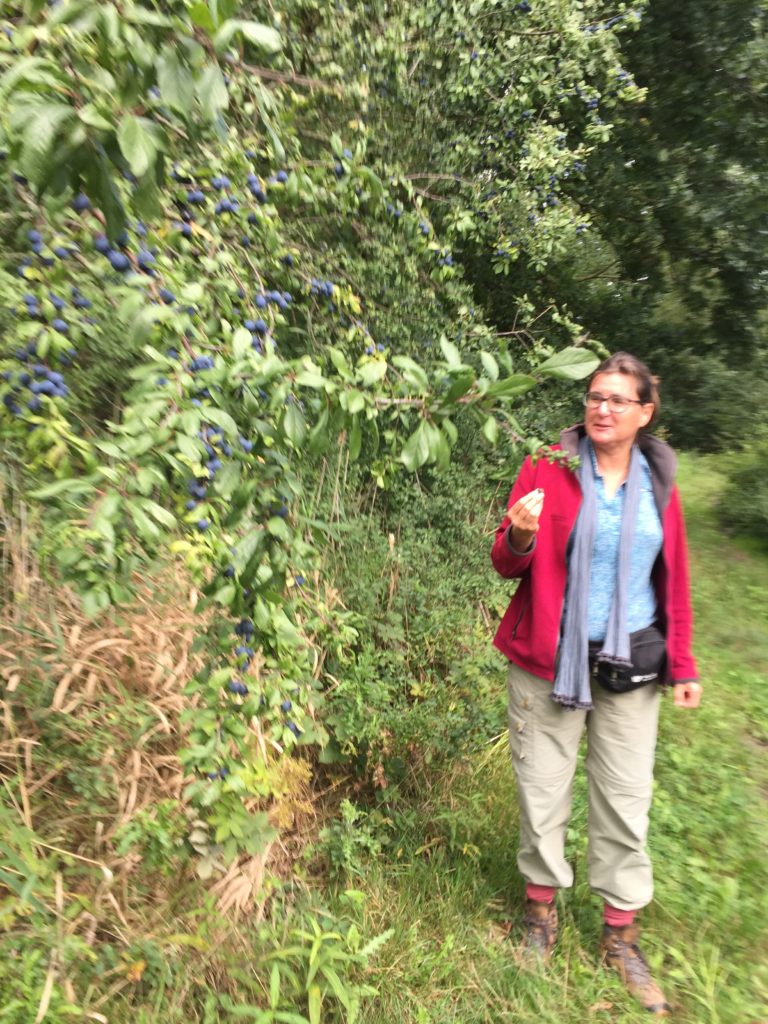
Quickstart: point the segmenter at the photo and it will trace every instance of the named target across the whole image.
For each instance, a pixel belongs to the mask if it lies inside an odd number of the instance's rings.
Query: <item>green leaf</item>
[[[308,445],[309,451],[313,454],[318,454],[326,449],[330,440],[329,425],[329,411],[326,406],[322,411],[316,423],[312,428],[310,432]]]
[[[366,363],[358,367],[357,371],[357,375],[361,382],[369,387],[382,380],[387,371],[387,365],[386,361],[377,359]]]
[[[279,968],[277,964],[273,964],[270,973],[270,1006],[273,1010],[277,1008],[280,998],[281,981]]]
[[[449,387],[444,397],[444,403],[451,404],[468,392],[475,383],[475,378],[474,373],[463,373],[455,378]]]
[[[76,20],[78,32],[85,34],[90,32],[96,28],[98,23],[98,7],[90,0],[69,0],[69,3],[59,3],[55,5],[47,4],[51,10],[47,17],[47,27],[69,24]],[[36,0],[38,7],[46,6],[40,0]]]
[[[197,439],[180,432],[176,434],[176,444],[179,451],[187,458],[194,463],[200,462],[203,454],[202,443]]]
[[[232,558],[232,563],[237,572],[241,572],[250,560],[266,543],[266,532],[263,527],[259,526],[250,530],[235,546]]]
[[[87,147],[87,158],[84,174],[88,187],[88,193],[96,204],[100,207],[106,218],[106,229],[109,237],[115,237],[125,228],[126,218],[121,196],[112,175],[112,166],[102,148],[91,145]]]
[[[188,13],[193,24],[202,29],[210,35],[214,33],[216,26],[208,6],[203,0],[199,0],[191,5]]]
[[[154,220],[162,217],[163,213],[161,194],[157,183],[156,174],[151,171],[141,177],[133,193],[133,202],[136,212],[146,220]]]
[[[426,373],[414,360],[407,356],[401,355],[395,355],[392,359],[392,363],[397,367],[402,370],[404,379],[414,385],[423,391],[429,391],[429,381]]]
[[[195,92],[200,103],[204,115],[209,121],[213,121],[218,114],[228,106],[229,96],[221,70],[217,64],[210,64],[202,71],[195,84]]]
[[[537,374],[565,380],[579,380],[583,379],[593,372],[599,364],[599,358],[592,352],[582,348],[568,347],[546,360],[536,368]]]
[[[321,1019],[322,993],[320,988],[316,983],[309,986],[308,997],[308,1007],[310,1024],[320,1024]]]
[[[93,103],[89,103],[78,109],[78,116],[82,123],[86,125],[104,131],[112,132],[113,124]]]
[[[292,401],[287,407],[283,421],[283,428],[287,437],[296,448],[300,447],[307,433],[307,428],[305,419],[296,401]]]
[[[120,17],[125,20],[134,24],[149,25],[160,28],[170,28],[174,27],[173,21],[167,16],[156,11],[148,10],[135,4],[129,5],[125,5],[121,6]]]
[[[19,163],[21,172],[40,190],[50,180],[55,162],[51,159],[54,145],[66,122],[74,118],[74,110],[68,105],[52,102],[38,102],[31,104],[26,102],[23,106],[24,116],[27,122],[23,134],[22,150]]]
[[[481,361],[486,374],[493,382],[497,381],[499,376],[499,369],[498,364],[493,356],[489,353],[485,351],[481,351],[480,354]]]
[[[365,408],[366,403],[364,394],[356,389],[351,389],[347,394],[347,408],[348,412],[354,415],[360,412]]]
[[[381,180],[372,169],[363,166],[358,168],[356,172],[358,178],[362,179],[364,183],[370,190],[373,197],[378,199],[382,197],[384,193],[384,187]]]
[[[218,589],[214,596],[214,600],[223,606],[228,606],[232,604],[236,595],[236,588],[234,583],[228,583]]]
[[[497,398],[511,398],[525,393],[535,387],[537,382],[534,378],[523,374],[514,374],[500,380],[488,387],[486,394],[490,397]]]
[[[163,103],[182,114],[187,115],[191,113],[194,90],[194,80],[191,71],[181,63],[173,49],[167,47],[156,63],[157,81]]]
[[[85,493],[91,490],[97,478],[94,475],[79,479],[69,478],[36,489],[29,492],[29,496],[37,500],[44,500],[64,494],[69,494],[73,495]]]
[[[285,541],[290,541],[292,534],[291,530],[283,518],[279,516],[274,516],[267,522],[267,530],[269,534]]]
[[[236,423],[230,414],[219,408],[212,407],[206,410],[206,416],[208,420],[223,429],[228,438],[233,439],[238,435],[238,428]]]
[[[95,618],[98,614],[108,608],[111,602],[108,591],[102,588],[93,588],[82,594],[81,601],[83,611],[87,618],[91,619]]]
[[[232,339],[232,350],[236,358],[243,358],[252,348],[252,340],[250,331],[246,328],[240,328],[234,332]]]
[[[293,622],[289,619],[282,607],[273,607],[271,614],[271,622],[276,634],[280,640],[290,645],[295,644],[299,639],[299,634],[297,629]]]
[[[360,421],[360,417],[355,414],[352,419],[349,432],[349,452],[351,461],[355,462],[359,456],[361,448],[362,438],[362,434]]]
[[[367,421],[367,431],[370,441],[370,449],[372,454],[374,455],[378,452],[380,441],[380,435],[375,417]]]
[[[409,438],[404,446],[399,458],[409,471],[414,471],[428,461],[430,453],[427,437],[423,420]]]
[[[336,997],[346,1010],[350,1011],[350,1004],[349,995],[340,978],[336,971],[331,967],[326,965],[321,968],[321,973],[328,981]]]
[[[317,367],[302,369],[296,376],[295,381],[297,385],[309,387],[316,389],[325,389],[329,382]]]
[[[55,64],[51,61],[41,57],[29,56],[13,61],[10,67],[0,78],[0,99],[3,99],[11,93],[16,85],[22,82],[39,85],[48,85],[62,90],[65,86],[65,79]]]
[[[182,288],[180,293],[182,298],[188,302],[193,303],[197,303],[201,301],[205,294],[205,289],[198,281],[188,281]]]
[[[131,114],[127,114],[123,117],[118,128],[117,137],[120,149],[134,175],[140,177],[144,175],[154,163],[157,155],[157,149],[155,137],[148,127],[152,124],[148,119]]]
[[[51,343],[51,336],[49,332],[45,332],[39,339],[36,347],[37,355],[42,359],[46,358],[50,349]]]
[[[226,20],[216,33],[213,39],[214,46],[218,53],[224,52],[236,35],[240,35],[244,40],[261,50],[269,54],[277,53],[282,47],[282,43],[280,35],[275,29],[257,22],[237,19]]]
[[[137,503],[158,522],[163,526],[172,530],[176,528],[178,524],[176,518],[172,513],[155,502],[145,499]]]
[[[285,158],[285,150],[281,140],[272,126],[267,121],[265,123],[267,134],[274,157],[278,162],[283,162]]]
[[[120,36],[119,29],[119,16],[116,7],[110,3],[101,4],[100,17],[102,30],[110,47],[114,47],[118,44]]]
[[[94,446],[99,450],[111,457],[122,461],[125,457],[124,453],[120,447],[114,442],[104,440],[94,442]]]
[[[395,931],[394,927],[390,927],[389,929],[372,939],[360,950],[358,955],[364,963],[368,958],[394,935]]]
[[[171,319],[176,315],[172,308],[164,305],[145,305],[134,318],[132,326],[132,340],[137,345],[147,341],[151,333],[153,324]]]
[[[498,439],[499,429],[496,419],[492,416],[488,416],[483,425],[482,432],[491,445],[495,445]]]
[[[241,471],[241,464],[237,461],[228,461],[215,477],[214,490],[223,497],[229,499],[232,495],[239,484]]]
[[[161,536],[161,532],[159,529],[136,503],[130,502],[127,505],[129,513],[135,524],[139,535],[146,541],[153,542],[159,540]]]
[[[439,343],[444,356],[450,368],[456,368],[462,366],[462,360],[459,350],[456,345],[443,336],[441,336]]]
[[[342,351],[334,347],[329,347],[327,350],[328,355],[337,371],[343,374],[348,372],[350,368],[346,357]]]
[[[434,424],[425,420],[425,429],[429,451],[429,455],[430,461],[435,462],[438,469],[442,471],[446,469],[450,462],[450,447],[442,431]]]
[[[59,565],[65,568],[71,568],[84,557],[82,549],[71,547],[57,549],[54,556]]]

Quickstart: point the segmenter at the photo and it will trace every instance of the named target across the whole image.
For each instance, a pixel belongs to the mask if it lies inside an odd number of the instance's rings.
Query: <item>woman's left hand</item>
[[[700,705],[703,688],[700,683],[693,681],[674,684],[674,702],[676,706],[687,708],[696,708]]]

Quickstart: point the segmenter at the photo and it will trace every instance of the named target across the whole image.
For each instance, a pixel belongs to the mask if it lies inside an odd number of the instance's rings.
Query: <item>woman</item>
[[[588,736],[589,828],[588,882],[604,901],[602,961],[618,970],[629,991],[651,1012],[666,1017],[670,1008],[637,946],[636,912],[652,900],[652,868],[645,846],[651,797],[660,690],[656,682],[673,684],[675,705],[695,709],[702,695],[691,650],[691,616],[684,523],[675,482],[676,456],[666,444],[645,431],[657,414],[659,403],[654,377],[638,358],[619,352],[603,362],[590,379],[586,392],[584,423],[563,432],[560,444],[523,464],[493,546],[492,562],[502,576],[521,580],[493,642],[509,658],[509,734],[520,804],[519,868],[526,881],[526,946],[547,961],[557,937],[556,889],[572,885],[573,872],[563,854],[578,747],[585,724]],[[663,663],[646,674],[627,668],[638,659],[632,635],[656,624],[661,632]],[[597,681],[597,669],[603,679],[613,671],[632,681],[630,692],[612,692]]]

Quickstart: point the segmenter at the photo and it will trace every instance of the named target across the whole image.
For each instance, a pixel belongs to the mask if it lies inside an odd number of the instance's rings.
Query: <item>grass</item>
[[[663,982],[680,1024],[748,1024],[768,1018],[767,866],[768,720],[764,708],[765,667],[768,663],[768,556],[725,537],[714,517],[713,503],[723,483],[713,460],[683,458],[680,481],[688,525],[696,632],[695,649],[704,691],[704,703],[696,713],[675,708],[669,696],[662,705],[650,842],[656,877],[655,900],[642,914],[645,953]],[[609,1021],[624,1024],[648,1019],[613,978],[597,966],[596,951],[601,923],[600,904],[585,881],[586,786],[579,771],[568,843],[576,879],[573,889],[558,896],[562,927],[559,950],[549,969],[526,969],[516,955],[522,883],[516,870],[515,786],[503,734],[482,753],[463,760],[422,788],[407,808],[397,804],[390,809],[394,843],[354,878],[353,886],[366,894],[363,928],[370,935],[394,926],[395,936],[380,951],[375,974],[381,994],[363,1009],[364,1024],[480,1024]],[[498,686],[505,687],[504,664],[498,663]]]

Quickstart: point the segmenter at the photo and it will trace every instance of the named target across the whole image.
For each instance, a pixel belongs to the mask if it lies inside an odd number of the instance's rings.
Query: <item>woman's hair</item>
[[[636,382],[638,397],[643,403],[653,404],[654,408],[653,414],[645,429],[649,428],[656,420],[660,411],[659,378],[653,375],[645,364],[634,355],[624,352],[617,352],[603,361],[589,378],[588,391],[597,375],[607,373],[620,373],[633,377]]]

